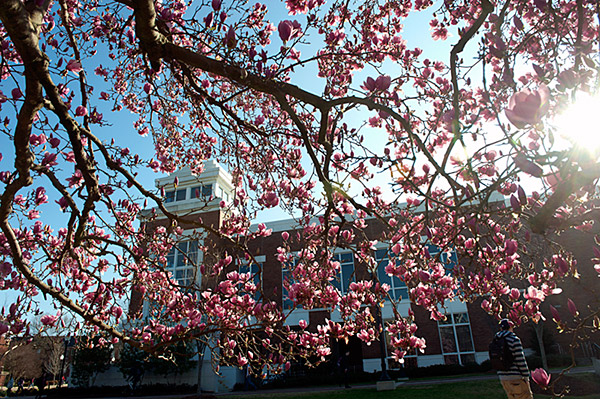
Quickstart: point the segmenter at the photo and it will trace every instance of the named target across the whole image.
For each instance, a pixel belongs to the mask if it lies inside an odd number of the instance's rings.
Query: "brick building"
[[[446,304],[446,321],[431,321],[429,313],[411,303],[408,297],[408,288],[397,278],[388,276],[383,269],[388,262],[384,243],[375,252],[377,262],[383,266],[378,268],[378,278],[391,286],[390,295],[398,301],[397,310],[405,317],[412,308],[419,328],[416,334],[426,339],[427,345],[425,353],[411,354],[406,359],[406,367],[424,367],[440,364],[457,364],[480,363],[488,359],[488,345],[497,328],[497,321],[485,313],[480,306],[480,302],[466,303],[456,301]],[[156,181],[156,186],[165,190],[166,206],[170,212],[192,218],[201,217],[204,222],[219,226],[224,219],[224,212],[219,205],[220,201],[230,202],[233,197],[233,188],[230,175],[214,161],[207,161],[202,176],[194,177],[185,169]],[[266,299],[273,300],[285,309],[292,306],[282,282],[289,277],[289,273],[276,258],[277,248],[283,245],[282,232],[292,233],[296,227],[293,220],[281,220],[265,224],[273,231],[270,236],[254,240],[250,244],[250,249],[260,265],[250,264],[239,265],[240,271],[253,273],[260,269],[262,273],[255,281],[261,288]],[[556,239],[575,253],[583,277],[577,282],[566,281],[563,293],[548,299],[561,313],[566,311],[566,298],[570,297],[583,308],[589,305],[597,310],[599,307],[592,292],[598,292],[599,280],[590,261],[593,243],[593,233],[576,231],[561,236]],[[173,250],[167,257],[167,266],[173,274],[174,279],[184,285],[194,282],[200,286],[204,284],[199,273],[186,260],[187,256],[202,262],[204,254],[197,250],[198,238],[180,243],[177,251]],[[333,359],[342,351],[350,350],[351,361],[356,368],[369,372],[381,370],[381,358],[386,358],[390,369],[398,367],[388,356],[387,351],[382,355],[379,345],[366,345],[356,338],[346,343],[333,343]],[[347,290],[351,280],[369,279],[369,274],[365,266],[358,263],[350,250],[339,250],[334,253],[341,265],[337,287],[343,294]],[[287,320],[288,325],[297,326],[300,320],[307,320],[313,327],[327,318],[339,322],[341,317],[324,309],[305,310],[300,308],[295,310]],[[569,352],[570,337],[558,335],[553,321],[546,321],[546,344],[551,343],[550,350],[562,353]],[[537,342],[531,322],[517,330],[529,352],[536,350]],[[370,239],[377,240],[382,232],[381,225],[373,219],[368,225],[366,232]],[[597,333],[585,337],[584,344],[593,349],[600,344]],[[458,262],[456,253],[441,253],[441,260],[450,265]],[[392,318],[392,304],[388,301],[382,309],[382,317],[384,321]],[[200,240],[213,240],[213,247],[217,253],[220,242],[207,235]],[[239,381],[240,375],[232,372],[232,380],[224,384],[232,387],[232,381]],[[302,247],[302,242],[295,242],[290,250],[299,251]],[[548,304],[543,304],[543,313],[551,320]],[[432,245],[428,251],[434,256],[439,249]],[[134,309],[139,307],[139,298],[133,298]],[[160,215],[152,225],[161,225]],[[173,185],[176,177],[179,184]]]

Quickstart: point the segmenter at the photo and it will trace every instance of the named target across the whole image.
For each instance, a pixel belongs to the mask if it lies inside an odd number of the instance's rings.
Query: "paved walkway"
[[[206,394],[207,397],[215,396],[219,397],[238,396],[250,397],[283,393],[301,393],[337,391],[343,389],[337,386],[327,386],[323,387],[297,387],[285,389],[263,389],[255,391],[242,391],[211,394]],[[494,373],[487,375],[471,375],[440,378],[411,380],[396,382],[396,387],[409,386],[419,386],[470,381],[474,381],[493,380],[498,378]],[[187,399],[195,398],[195,395],[187,394],[179,394],[177,395],[168,395],[136,397],[128,396],[117,396],[107,397],[103,399]],[[578,367],[569,371],[569,374],[577,374],[594,372],[593,367]],[[355,385],[351,389],[376,389],[376,384]],[[21,396],[15,398],[26,399],[35,399],[35,396]],[[559,373],[563,369],[552,369],[550,373]],[[92,399],[99,399],[97,397]]]

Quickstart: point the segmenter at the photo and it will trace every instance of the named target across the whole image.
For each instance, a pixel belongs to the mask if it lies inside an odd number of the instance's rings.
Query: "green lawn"
[[[377,392],[374,388],[366,389],[357,388],[349,390],[341,390],[322,392],[291,393],[238,395],[234,396],[227,396],[227,398],[236,399],[249,398],[253,399],[270,398],[293,399],[306,399],[310,398],[319,399],[397,399],[401,398],[414,399],[507,399],[500,384],[497,380],[490,380],[488,381],[474,381],[459,383],[435,384],[437,385],[404,387],[400,386],[395,391],[385,391]],[[596,395],[580,396],[574,398],[581,399],[600,399],[600,393]],[[535,395],[535,399],[546,399],[552,397],[545,395]]]

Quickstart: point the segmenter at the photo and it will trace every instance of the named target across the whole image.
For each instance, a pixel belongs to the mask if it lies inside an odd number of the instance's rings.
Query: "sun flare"
[[[556,117],[555,122],[558,133],[565,139],[582,149],[587,149],[591,151],[597,151],[600,147],[600,95],[590,95],[586,93],[578,93],[578,98]]]

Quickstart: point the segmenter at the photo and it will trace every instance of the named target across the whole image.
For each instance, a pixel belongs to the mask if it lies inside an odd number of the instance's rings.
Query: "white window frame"
[[[444,357],[444,364],[446,356],[457,356],[458,358],[459,364],[463,365],[468,362],[463,361],[463,355],[471,355],[475,362],[475,348],[469,314],[468,312],[446,313],[446,321],[438,321],[438,333],[439,335],[441,352]],[[461,350],[456,329],[462,326],[468,326],[471,345],[471,350]],[[442,337],[442,328],[447,329],[452,329],[454,344],[456,351],[450,352],[445,352]],[[456,322],[456,315],[462,315],[462,314],[466,315],[467,321],[465,322]]]
[[[175,244],[171,249],[167,255],[167,259],[166,270],[172,273],[172,280],[181,286],[187,287],[199,282],[198,281],[197,270],[200,254],[198,240],[196,239],[189,240],[183,240]],[[195,245],[195,251],[190,252],[190,244]],[[177,276],[178,272],[182,272],[184,275],[178,278]],[[185,244],[185,251],[179,246]]]

